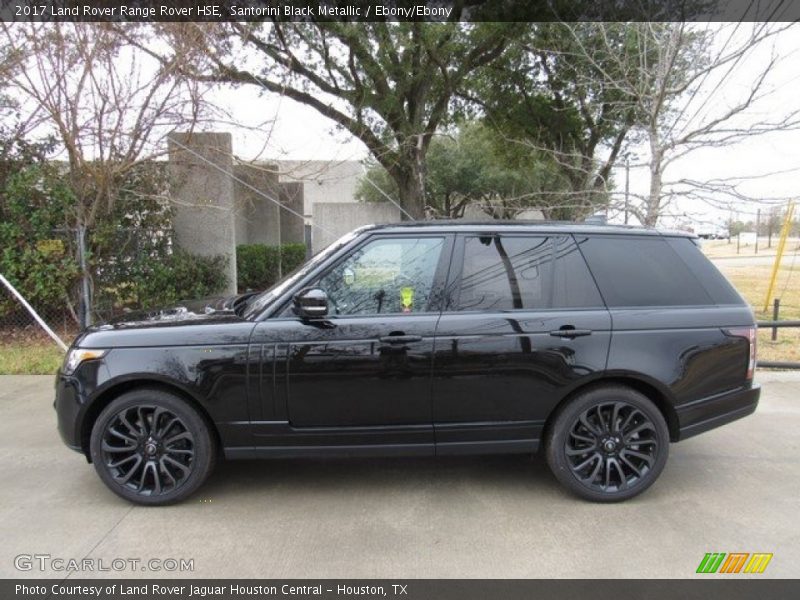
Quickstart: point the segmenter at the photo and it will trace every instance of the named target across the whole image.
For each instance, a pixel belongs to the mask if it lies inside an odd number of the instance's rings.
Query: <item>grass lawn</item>
[[[0,375],[13,374],[54,374],[63,360],[64,354],[58,346],[50,339],[38,339],[27,342],[14,342],[0,341]]]
[[[755,256],[755,246],[752,244],[739,246],[739,250],[737,253],[737,243],[736,238],[729,240],[704,240],[701,242],[703,251],[709,258]],[[775,256],[779,239],[779,234],[772,235],[771,246],[768,245],[769,241],[767,237],[759,237],[758,245],[759,247],[757,256]],[[800,245],[800,240],[796,237],[788,237],[785,252],[787,253],[794,252],[796,248]]]

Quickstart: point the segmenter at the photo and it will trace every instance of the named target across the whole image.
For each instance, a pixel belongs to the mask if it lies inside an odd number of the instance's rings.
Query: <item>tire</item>
[[[139,389],[120,395],[101,412],[92,429],[90,445],[91,458],[99,477],[110,490],[128,501],[143,505],[165,505],[182,501],[196,491],[212,472],[216,455],[216,444],[207,421],[189,404],[179,396],[159,389]]]
[[[623,385],[597,387],[583,392],[558,410],[545,436],[545,450],[548,463],[552,471],[561,484],[582,498],[597,502],[617,502],[631,498],[643,492],[655,482],[666,464],[669,448],[669,432],[664,418],[656,406],[642,394]]]

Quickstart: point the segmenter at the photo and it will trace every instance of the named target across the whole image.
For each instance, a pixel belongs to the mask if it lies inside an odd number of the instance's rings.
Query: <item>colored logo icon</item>
[[[757,574],[763,573],[774,555],[770,553],[706,553],[704,557],[701,561],[696,571],[697,573],[710,574],[714,573],[725,574],[736,574],[740,573]]]

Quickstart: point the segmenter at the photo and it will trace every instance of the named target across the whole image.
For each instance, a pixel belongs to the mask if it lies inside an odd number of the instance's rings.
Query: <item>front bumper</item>
[[[751,414],[756,410],[760,396],[761,388],[757,383],[751,387],[738,389],[698,400],[676,407],[679,426],[678,440],[683,440]]]
[[[55,390],[55,399],[54,406],[57,416],[58,431],[64,443],[70,448],[78,452],[84,453],[81,442],[80,425],[83,415],[84,400],[79,382],[74,378],[65,376],[60,372],[56,375]]]

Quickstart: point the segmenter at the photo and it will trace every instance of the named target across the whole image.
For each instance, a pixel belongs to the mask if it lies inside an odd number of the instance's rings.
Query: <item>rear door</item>
[[[434,356],[433,413],[437,453],[528,451],[535,450],[546,418],[569,387],[605,367],[611,334],[611,319],[578,248],[581,242],[568,235],[507,234],[497,235],[463,234],[458,237],[447,290],[446,308],[437,328]]]

